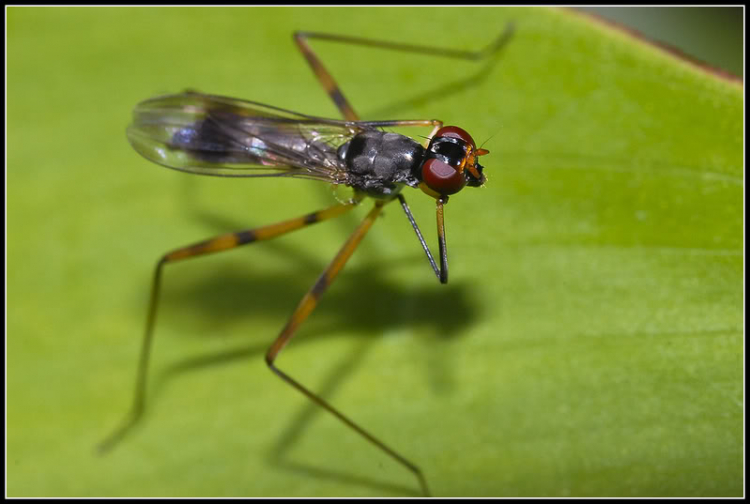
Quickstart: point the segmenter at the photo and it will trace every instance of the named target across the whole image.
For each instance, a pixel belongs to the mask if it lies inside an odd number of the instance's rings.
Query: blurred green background
[[[488,186],[455,195],[445,210],[452,281],[438,286],[401,210],[389,207],[277,364],[422,467],[435,496],[737,496],[743,493],[743,87],[739,81],[719,78],[571,10],[480,8],[8,8],[7,216],[7,493],[12,496],[320,496],[419,495],[414,477],[270,374],[261,357],[297,303],[368,208],[278,240],[167,267],[145,418],[109,455],[97,457],[93,447],[117,426],[129,408],[153,265],[161,253],[210,236],[290,218],[332,204],[330,187],[298,180],[232,180],[191,176],[147,163],[129,147],[124,134],[133,106],[147,97],[188,88],[246,98],[316,115],[333,116],[337,113],[290,40],[293,29],[306,29],[470,49],[489,43],[512,19],[518,28],[510,44],[486,65],[312,43],[363,118],[439,118],[468,130],[492,152],[485,160]],[[434,203],[412,190],[405,194],[430,243],[434,244]]]
[[[743,38],[744,30],[744,11],[742,7],[581,7],[580,11],[592,13],[640,31],[647,38],[672,45],[689,55],[738,76],[743,77],[744,48]]]

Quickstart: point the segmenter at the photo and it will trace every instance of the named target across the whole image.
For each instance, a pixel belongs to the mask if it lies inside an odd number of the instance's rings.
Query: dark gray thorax
[[[419,171],[426,151],[420,144],[409,137],[400,134],[383,132],[378,130],[370,130],[358,134],[338,149],[338,158],[346,167],[350,185],[375,197],[387,197],[396,194],[404,184],[415,188],[421,180]]]

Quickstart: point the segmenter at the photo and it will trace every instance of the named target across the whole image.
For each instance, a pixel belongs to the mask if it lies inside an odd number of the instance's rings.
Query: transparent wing
[[[219,176],[253,177],[284,176],[323,180],[335,183],[346,183],[346,173],[340,165],[337,154],[337,148],[366,128],[356,122],[331,120],[297,113],[254,102],[192,92],[150,98],[136,106],[132,123],[127,130],[128,139],[136,151],[151,161],[171,168],[194,173]]]

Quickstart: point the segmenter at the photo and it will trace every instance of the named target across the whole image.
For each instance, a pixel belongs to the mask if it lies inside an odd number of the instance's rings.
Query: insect
[[[408,218],[436,276],[441,283],[448,282],[448,264],[443,210],[450,196],[467,187],[480,187],[487,181],[479,157],[487,154],[464,129],[435,120],[362,121],[311,48],[307,40],[315,39],[460,59],[479,60],[496,53],[512,35],[513,27],[511,23],[497,39],[483,50],[474,52],[411,45],[311,32],[295,32],[294,40],[319,80],[343,116],[343,120],[320,118],[250,101],[189,91],[145,100],[136,106],[127,136],[134,149],[148,160],[170,168],[197,174],[230,177],[276,177],[314,180],[353,188],[353,197],[321,210],[275,224],[219,236],[170,251],[159,258],[154,272],[145,331],[139,361],[134,402],[126,422],[98,447],[104,452],[114,446],[142,415],[145,404],[147,376],[163,270],[167,264],[273,238],[340,216],[367,200],[372,200],[372,208],[304,297],[266,353],[265,362],[276,375],[404,466],[415,475],[424,494],[429,495],[426,479],[418,466],[407,459],[276,366],[275,361],[332,283],[386,205],[397,200]],[[417,189],[435,199],[439,253],[438,262],[433,256],[401,192],[406,187]],[[431,127],[431,132],[424,145],[412,137],[386,131],[390,127]]]

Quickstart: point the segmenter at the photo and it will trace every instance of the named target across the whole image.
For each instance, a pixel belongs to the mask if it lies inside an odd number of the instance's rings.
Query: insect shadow
[[[510,25],[498,43],[498,48],[494,54],[483,63],[479,69],[449,83],[440,85],[428,90],[418,92],[407,98],[393,101],[374,110],[366,111],[362,116],[374,119],[403,115],[406,111],[418,108],[437,101],[444,101],[452,96],[459,95],[472,88],[480,86],[491,75],[492,71],[502,58],[502,54],[514,34],[515,29],[514,25]]]
[[[434,395],[448,393],[452,387],[450,358],[444,344],[470,332],[471,325],[478,320],[481,303],[473,298],[471,286],[460,281],[440,287],[429,281],[421,287],[404,289],[387,275],[372,273],[386,271],[388,267],[409,268],[430,273],[424,257],[416,253],[406,258],[366,259],[350,266],[335,287],[330,290],[311,323],[305,327],[290,349],[322,341],[333,332],[337,337],[344,333],[360,339],[349,354],[331,365],[331,371],[317,390],[323,398],[333,398],[337,390],[357,368],[384,332],[405,328],[418,329],[423,348],[415,355],[414,364],[426,369],[428,387]],[[165,289],[162,300],[164,309],[161,325],[168,325],[174,331],[196,334],[196,327],[189,327],[175,312],[195,313],[203,321],[210,319],[211,329],[204,334],[207,338],[224,337],[237,338],[235,326],[254,318],[262,317],[264,328],[270,320],[284,320],[312,278],[305,278],[320,270],[322,265],[299,248],[274,240],[260,246],[296,265],[280,279],[278,274],[260,272],[251,261],[238,258],[221,265],[211,264],[211,274],[187,286],[185,281]],[[302,406],[267,454],[267,462],[306,477],[329,479],[348,485],[365,486],[383,492],[419,495],[413,488],[289,459],[289,453],[321,409],[311,403]],[[181,375],[252,359],[262,359],[275,334],[250,334],[251,342],[240,343],[230,349],[183,359],[167,366],[155,375],[144,413],[154,407],[165,388],[178,384]],[[144,418],[135,418],[122,432],[122,437],[129,434]],[[265,376],[247,376],[248,380],[273,380],[272,373]],[[208,216],[206,222],[217,222],[215,217]],[[190,266],[198,269],[198,262]]]
[[[392,328],[407,325],[427,326],[438,338],[428,346],[439,349],[439,342],[460,335],[476,317],[477,304],[468,298],[472,290],[459,283],[437,290],[433,285],[423,291],[406,294],[396,285],[373,273],[371,256],[363,258],[367,267],[349,268],[347,277],[323,302],[336,309],[321,310],[317,325],[309,327],[306,335],[296,345],[318,339],[326,333],[322,318],[332,318],[337,329],[359,335],[377,335]],[[182,309],[193,306],[195,310],[204,310],[219,317],[222,326],[212,327],[210,332],[220,331],[240,317],[286,314],[292,298],[305,288],[291,285],[263,272],[255,273],[245,279],[238,277],[238,269],[221,269],[196,288],[181,288],[178,295],[164,297],[165,308],[177,301]],[[272,370],[319,405],[323,406],[414,473],[418,478],[424,494],[429,495],[427,483],[420,469],[348,420],[321,399],[330,396],[362,358],[374,339],[364,338],[356,351],[335,370],[319,395],[308,391],[273,365],[273,360],[293,334],[293,329],[284,329],[265,357]],[[287,469],[310,476],[332,478],[344,482],[410,493],[409,489],[362,477],[323,469],[288,460],[289,449],[299,437],[318,410],[306,406],[281,437],[269,456],[269,461]],[[166,384],[179,374],[258,355],[265,351],[267,343],[255,343],[219,353],[180,361],[164,370],[154,384],[151,401]],[[389,115],[391,111],[420,106],[455,93],[460,93],[486,79],[498,59],[489,57],[479,71],[458,80],[386,106],[368,116]],[[149,160],[159,161],[148,156],[152,151],[140,143],[150,130],[149,107],[174,106],[171,100],[182,106],[198,101],[200,105],[224,103],[222,98],[194,93],[152,99],[141,104],[133,126],[128,129],[131,140]],[[398,197],[441,283],[447,283],[447,264],[443,226],[443,205],[454,189],[440,186],[436,198],[441,261],[438,269],[403,197]],[[362,44],[406,50],[415,46],[395,45],[346,37],[297,32],[295,39],[321,82],[325,84],[327,74],[306,42],[306,38],[321,38],[341,42],[358,40]],[[317,298],[349,256],[342,255],[338,266],[333,262],[322,278],[327,282],[315,285],[303,308],[298,308],[291,320],[293,328],[304,319],[317,302]],[[499,39],[482,51],[458,52],[460,59],[481,60],[498,52],[512,36],[513,28],[509,25]],[[466,179],[471,186],[482,185],[481,167],[469,154],[469,145],[476,149],[471,137],[463,131],[464,155],[472,163]],[[202,254],[216,246],[225,249],[226,241],[219,240],[211,241],[209,246],[189,247],[171,253],[164,258],[173,261]],[[294,264],[308,266],[315,261],[299,251],[287,248],[279,241],[268,246],[292,258]],[[342,97],[337,87],[327,86],[326,90],[347,119],[357,121],[358,117],[346,100],[335,100]],[[116,442],[141,420],[143,404],[136,401],[132,420],[103,445],[110,446]],[[442,142],[454,146],[455,140],[447,140],[452,132],[442,133],[442,121],[415,121],[434,127],[430,145]],[[381,210],[382,203],[373,208],[351,238],[362,237]],[[458,53],[427,48],[416,51],[439,55]],[[320,214],[315,214],[312,220],[298,220],[298,227],[318,221]],[[216,109],[216,117],[226,121],[234,117],[230,112],[223,115]],[[433,381],[436,389],[444,389],[449,380]],[[140,380],[140,397],[144,398],[145,380]],[[153,318],[150,318],[146,341],[150,340]],[[395,259],[390,259],[380,271],[386,271]],[[154,282],[154,292],[158,294],[159,275]],[[245,287],[252,284],[254,294],[248,295]],[[447,376],[445,368],[432,376]],[[385,121],[394,125],[404,125],[404,121]],[[482,149],[477,149],[477,156],[488,153]],[[148,354],[144,353],[142,363],[147,363]],[[243,243],[237,237],[232,246]],[[192,142],[192,136],[186,136],[183,140]],[[232,226],[237,230],[248,226]],[[236,237],[256,236],[236,234]],[[160,261],[157,276],[162,271]],[[363,190],[356,183],[351,186]],[[184,144],[193,147],[198,144]]]

